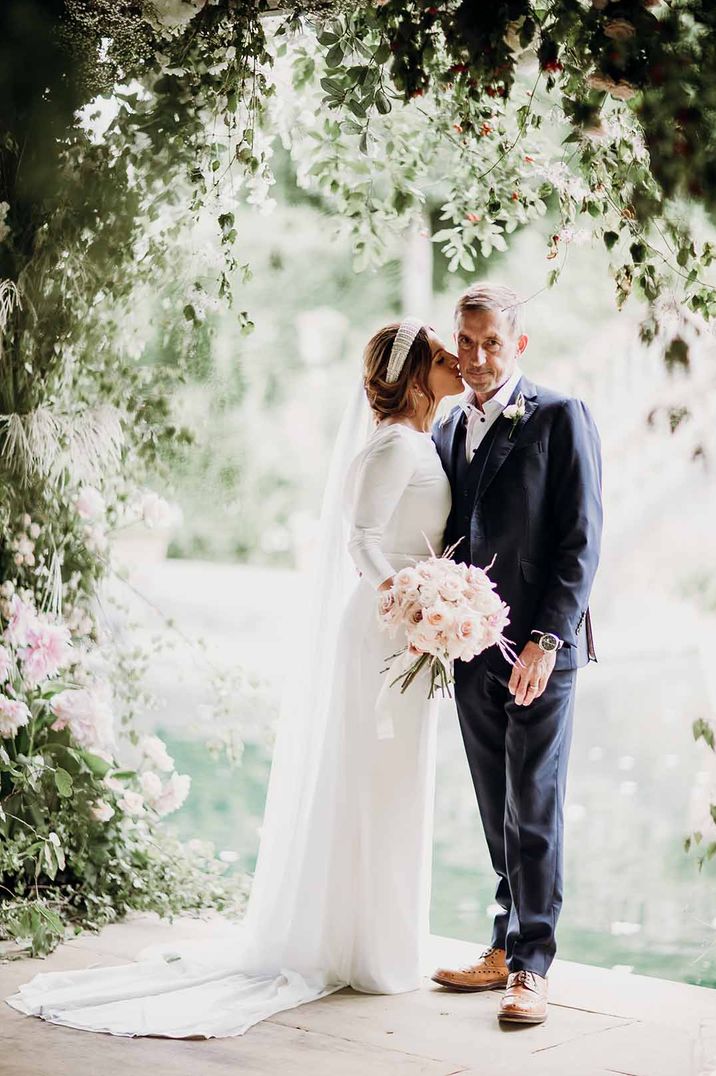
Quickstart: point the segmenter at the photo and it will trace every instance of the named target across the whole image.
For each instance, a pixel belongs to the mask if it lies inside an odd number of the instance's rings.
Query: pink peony
[[[36,620],[35,624],[26,630],[26,645],[18,652],[23,664],[23,675],[28,683],[35,686],[52,677],[70,660],[71,654],[70,632],[65,625],[52,624],[44,621]]]
[[[111,743],[113,738],[112,727],[113,721],[109,688],[104,684],[89,688],[64,690],[55,695],[50,704],[51,709],[57,718],[51,727],[55,731],[68,728],[74,740],[81,746],[90,750],[99,749]]]
[[[23,601],[16,593],[10,601],[10,619],[5,634],[8,641],[12,646],[23,646],[27,644],[29,631],[37,626],[38,620],[37,614],[33,606]]]
[[[30,712],[25,703],[19,700],[9,698],[4,695],[0,695],[0,737],[8,739],[14,737],[20,727],[27,725],[31,716]]]

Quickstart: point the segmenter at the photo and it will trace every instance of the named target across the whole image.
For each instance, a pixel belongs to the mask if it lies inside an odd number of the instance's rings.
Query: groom
[[[577,669],[595,659],[588,601],[598,562],[602,519],[600,446],[596,426],[583,402],[531,383],[518,367],[528,341],[522,326],[522,303],[510,288],[478,282],[459,298],[455,313],[455,335],[461,375],[468,388],[460,403],[432,434],[452,488],[453,506],[447,525],[445,543],[459,542],[454,559],[485,566],[495,559],[489,575],[512,612],[508,632],[521,661],[511,668],[494,646],[469,663],[455,662],[455,690],[460,725],[492,863],[499,878],[491,943],[476,965],[457,970],[439,969],[432,979],[451,990],[473,991],[506,987],[498,1013],[500,1020],[540,1024],[547,1015],[547,972],[556,952],[555,929],[562,902],[563,808]]]

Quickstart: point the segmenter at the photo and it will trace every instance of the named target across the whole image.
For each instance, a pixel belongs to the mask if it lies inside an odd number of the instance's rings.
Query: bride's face
[[[460,376],[457,356],[450,352],[432,328],[428,327],[427,332],[432,354],[432,364],[428,379],[429,386],[437,403],[446,396],[457,395],[463,391],[464,385]]]

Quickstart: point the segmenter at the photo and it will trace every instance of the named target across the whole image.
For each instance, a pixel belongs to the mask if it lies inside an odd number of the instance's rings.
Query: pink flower
[[[96,488],[89,486],[85,486],[79,492],[75,502],[75,508],[80,517],[85,520],[94,520],[105,515],[105,502],[103,496]]]
[[[88,749],[99,749],[111,743],[113,738],[112,728],[113,720],[109,687],[101,683],[93,688],[63,690],[55,695],[49,706],[56,718],[51,728],[56,731],[68,728],[73,738],[79,745]]]
[[[38,624],[37,613],[31,605],[23,601],[16,593],[12,598],[10,604],[10,618],[5,634],[8,641],[14,646],[25,646],[28,640],[28,632]]]
[[[102,800],[98,800],[90,808],[90,813],[96,821],[103,822],[109,821],[113,816],[115,812],[111,805]]]
[[[188,795],[191,784],[191,779],[190,775],[173,773],[164,786],[160,795],[153,804],[159,815],[165,815],[174,811],[181,807]]]
[[[6,648],[0,644],[0,683],[3,683],[7,681],[12,664],[12,661],[10,653]]]
[[[438,603],[425,610],[423,621],[432,629],[436,631],[445,631],[449,626],[451,622],[451,618],[449,610],[443,603]]]
[[[69,661],[71,654],[70,632],[65,625],[59,625],[37,620],[26,632],[26,645],[18,652],[23,664],[23,673],[26,681],[31,685],[37,685],[43,681],[52,677]]]
[[[14,737],[20,727],[27,725],[31,716],[30,712],[25,703],[19,700],[11,699],[4,695],[0,695],[0,737],[8,739]]]

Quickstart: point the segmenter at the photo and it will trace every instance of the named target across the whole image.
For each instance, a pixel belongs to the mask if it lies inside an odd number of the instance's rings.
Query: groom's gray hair
[[[457,300],[454,314],[455,322],[463,312],[470,310],[496,310],[505,313],[513,333],[518,336],[524,334],[524,316],[523,309],[524,303],[516,292],[508,286],[494,284],[484,281],[480,281],[470,286]]]

